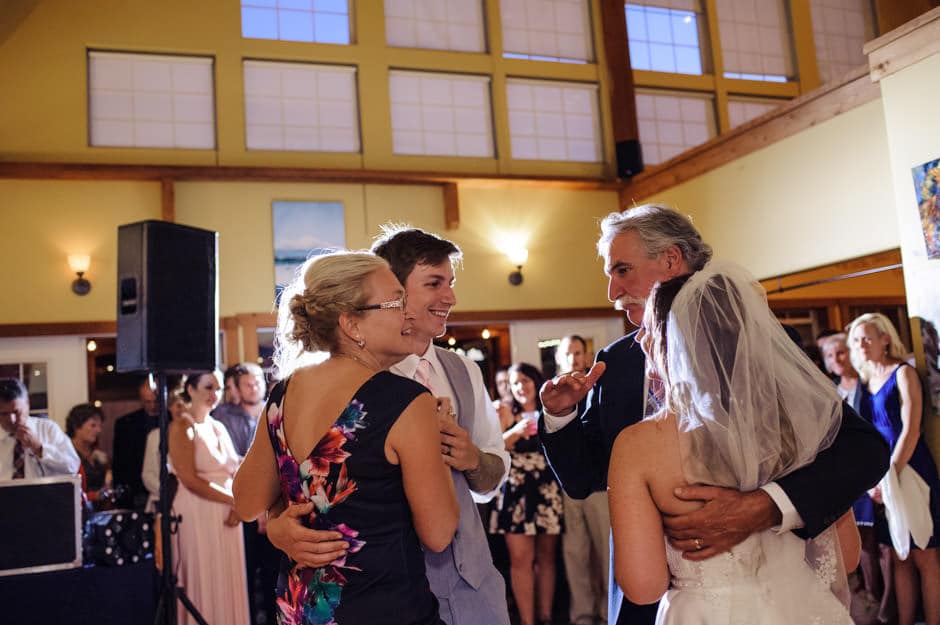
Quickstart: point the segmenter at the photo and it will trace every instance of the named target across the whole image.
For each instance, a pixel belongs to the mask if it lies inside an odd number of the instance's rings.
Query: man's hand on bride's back
[[[576,408],[578,403],[584,398],[600,376],[604,373],[607,365],[603,362],[596,362],[585,376],[584,372],[574,372],[563,374],[547,381],[540,389],[540,397],[544,411],[554,415],[563,415],[569,413]]]
[[[677,498],[689,501],[700,501],[704,503],[703,507],[691,513],[664,518],[664,528],[672,546],[683,552],[683,557],[689,560],[700,561],[729,550],[752,534],[780,524],[781,516],[779,509],[767,493],[761,490],[744,493],[733,489],[710,486],[687,486],[676,489],[675,494]]]

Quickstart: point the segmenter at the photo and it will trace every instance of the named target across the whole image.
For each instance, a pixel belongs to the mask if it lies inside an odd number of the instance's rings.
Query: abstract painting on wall
[[[297,201],[274,201],[272,205],[273,209],[273,240],[276,291],[279,295],[282,288],[292,281],[300,265],[311,257],[344,248],[346,244],[345,233],[344,211],[342,202]]]
[[[940,159],[936,159],[913,168],[912,172],[919,211],[920,221],[926,247],[927,256],[930,260],[940,258]]]

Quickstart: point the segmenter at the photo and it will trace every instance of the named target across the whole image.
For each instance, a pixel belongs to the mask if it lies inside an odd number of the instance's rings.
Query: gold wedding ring
[[[695,538],[694,541],[695,550],[698,551],[698,550],[702,550],[704,546],[699,538]]]

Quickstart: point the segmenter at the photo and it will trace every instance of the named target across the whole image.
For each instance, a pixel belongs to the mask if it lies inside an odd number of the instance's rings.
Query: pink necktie
[[[429,360],[421,357],[416,370],[414,379],[429,389],[433,395],[435,392],[434,385],[432,380],[433,368]]]

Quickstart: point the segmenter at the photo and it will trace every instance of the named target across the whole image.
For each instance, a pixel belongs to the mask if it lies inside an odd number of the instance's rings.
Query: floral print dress
[[[539,534],[561,534],[563,530],[563,501],[561,488],[543,453],[537,435],[526,439],[519,439],[510,451],[511,463],[507,480],[500,492],[491,513],[489,533],[534,535]]]
[[[432,594],[425,574],[424,559],[404,490],[400,466],[388,462],[383,448],[389,431],[405,408],[426,389],[418,383],[387,372],[379,372],[362,385],[328,431],[307,456],[299,460],[292,455],[285,436],[284,420],[292,418],[284,400],[290,377],[273,388],[265,413],[268,431],[278,465],[282,494],[288,504],[314,502],[314,511],[306,521],[308,528],[341,532],[349,546],[347,554],[322,568],[301,567],[284,556],[277,586],[278,622],[283,625],[440,624],[437,601]]]

